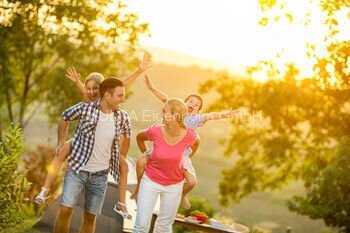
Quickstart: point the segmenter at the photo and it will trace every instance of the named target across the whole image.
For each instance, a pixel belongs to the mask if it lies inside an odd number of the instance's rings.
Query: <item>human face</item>
[[[96,81],[92,80],[91,80],[86,83],[85,87],[87,91],[87,96],[90,101],[94,101],[98,99],[99,97],[99,85]]]
[[[176,117],[171,111],[171,106],[170,108],[169,104],[167,104],[163,107],[162,111],[163,123],[165,124],[174,123],[172,122],[176,121]]]
[[[125,87],[115,87],[112,92],[108,92],[108,90],[104,95],[104,97],[108,105],[111,109],[116,110],[119,104],[120,104],[125,101]]]
[[[201,100],[200,100],[197,98],[193,96],[192,96],[190,97],[189,97],[185,104],[186,104],[188,113],[193,114],[194,114],[198,113],[202,104]]]

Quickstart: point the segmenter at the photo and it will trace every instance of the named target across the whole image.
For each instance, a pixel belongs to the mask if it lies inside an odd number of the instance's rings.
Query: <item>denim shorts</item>
[[[86,212],[96,215],[100,214],[102,209],[103,204],[107,186],[108,170],[99,171],[94,173],[89,172],[85,171],[80,171],[79,174],[70,169],[68,169],[65,175],[64,179],[63,192],[61,198],[61,205],[73,208],[78,204],[80,196],[83,191],[85,195],[85,202],[84,207]]]

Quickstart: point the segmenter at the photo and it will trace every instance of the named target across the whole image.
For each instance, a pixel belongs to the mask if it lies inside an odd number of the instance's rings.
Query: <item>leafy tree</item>
[[[306,195],[305,197],[294,197],[288,204],[291,210],[303,215],[306,215],[314,219],[324,219],[325,223],[330,226],[339,228],[341,232],[350,232],[350,174],[349,170],[350,164],[350,141],[349,137],[345,137],[339,146],[335,158],[330,161],[326,168],[322,170],[320,175],[317,177],[312,177],[310,180]]]
[[[220,186],[221,200],[222,204],[229,204],[230,201],[237,202],[253,192],[279,189],[290,181],[303,180],[307,192],[315,192],[314,195],[320,195],[321,189],[314,189],[318,179],[324,179],[331,183],[330,174],[344,174],[342,182],[348,182],[343,170],[335,171],[331,169],[336,157],[334,152],[342,138],[349,135],[350,115],[349,67],[350,44],[348,38],[340,38],[338,24],[340,20],[350,21],[348,18],[338,18],[338,12],[345,10],[349,11],[350,1],[309,1],[309,3],[320,8],[323,13],[323,21],[318,26],[324,25],[328,28],[324,39],[317,44],[307,44],[307,54],[313,63],[313,74],[309,77],[303,76],[299,68],[291,61],[285,64],[282,70],[275,60],[262,61],[252,66],[247,68],[248,79],[236,79],[227,74],[221,74],[217,79],[206,82],[200,88],[201,93],[215,92],[219,98],[208,108],[211,110],[244,107],[254,116],[245,124],[233,121],[230,136],[223,142],[226,146],[225,156],[237,155],[235,165],[223,171]],[[260,5],[263,11],[263,16],[260,22],[263,26],[281,20],[285,17],[292,23],[295,18],[288,8],[288,4],[292,1],[260,0]],[[325,223],[332,226],[343,226],[347,225],[338,218],[332,224],[325,214],[314,215],[317,203],[308,202],[312,196],[297,197],[290,202],[291,210],[306,214],[311,217],[324,219]],[[251,78],[261,71],[269,79],[265,82],[259,82]],[[322,203],[327,210],[328,204],[341,202],[340,198],[330,196],[327,203]],[[342,210],[335,207],[329,210],[333,214],[342,215]],[[327,53],[321,55],[317,53],[318,47],[323,47]],[[344,193],[348,192],[346,186],[337,186]],[[305,20],[307,26],[309,14],[313,13],[308,11]],[[347,201],[342,203],[347,206]]]
[[[140,36],[145,34],[148,30],[147,24],[140,23],[136,14],[127,11],[126,5],[118,1],[108,0],[100,1],[70,0],[60,1],[56,0],[44,1],[33,0],[19,1],[12,1],[4,0],[0,4],[0,104],[2,124],[10,122],[18,122],[23,128],[48,100],[47,108],[49,113],[56,114],[62,109],[62,105],[67,105],[78,100],[79,97],[69,82],[62,81],[65,68],[72,65],[76,66],[83,75],[93,71],[97,71],[106,74],[120,75],[134,65],[137,45]]]
[[[225,75],[202,86],[201,92],[215,91],[221,96],[209,109],[214,111],[219,109],[236,108],[244,106],[252,113],[258,115],[251,118],[249,123],[243,124],[234,121],[230,136],[225,142],[226,146],[225,155],[229,156],[233,154],[239,155],[233,168],[223,171],[223,179],[220,184],[223,204],[227,204],[228,200],[237,201],[253,192],[280,188],[288,181],[302,178],[307,175],[317,175],[317,172],[327,164],[336,143],[335,139],[347,134],[347,124],[344,120],[349,119],[349,113],[343,112],[343,107],[346,103],[346,98],[341,99],[335,98],[319,88],[317,80],[313,79],[296,80],[293,76],[286,77],[282,80],[271,80],[261,84],[251,79],[241,80],[233,79]],[[310,170],[311,166],[316,168]]]
[[[24,205],[23,200],[27,185],[24,175],[18,169],[18,164],[21,158],[22,149],[23,149],[22,133],[20,129],[15,127],[11,127],[4,136],[4,140],[0,144],[0,180],[1,178],[0,187],[0,206],[1,210],[0,217],[0,231],[13,226],[17,224],[22,222],[25,217],[24,213],[22,209]]]

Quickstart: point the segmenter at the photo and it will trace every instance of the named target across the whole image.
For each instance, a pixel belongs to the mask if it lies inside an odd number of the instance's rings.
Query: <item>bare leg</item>
[[[185,174],[185,179],[186,181],[183,188],[182,199],[181,203],[181,207],[185,209],[189,209],[191,206],[190,202],[188,198],[188,193],[194,189],[194,188],[198,183],[198,182],[195,176],[190,173],[186,171],[185,170],[184,176]]]
[[[45,179],[44,185],[41,189],[40,193],[35,197],[34,202],[40,205],[40,204],[44,204],[48,198],[49,191],[53,184],[60,168],[68,156],[70,149],[70,143],[68,142],[67,141],[57,153],[50,164],[48,169],[48,173]]]
[[[80,230],[80,233],[93,233],[95,232],[96,224],[96,215],[86,212],[84,213],[83,224]]]
[[[60,208],[56,218],[54,229],[53,233],[69,233],[70,226],[72,213],[73,213],[73,209],[69,207],[61,206],[60,207]]]
[[[137,184],[136,188],[134,192],[131,196],[131,199],[135,199],[136,200],[139,189],[139,187],[145,168],[147,163],[148,157],[149,156],[143,155],[137,160],[136,165],[137,183]]]
[[[127,159],[122,156],[120,156],[120,164],[119,162],[120,170],[119,189],[119,202],[125,204],[126,202],[126,197],[127,181],[128,169],[128,165],[126,160]],[[126,206],[119,206],[119,208],[123,210],[125,212],[127,212]]]
[[[70,143],[68,142],[66,142],[58,152],[58,153],[54,158],[49,166],[48,171],[47,178],[46,176],[45,182],[43,187],[47,189],[48,190],[50,189],[56,177],[59,170],[64,162],[68,156],[70,149]]]

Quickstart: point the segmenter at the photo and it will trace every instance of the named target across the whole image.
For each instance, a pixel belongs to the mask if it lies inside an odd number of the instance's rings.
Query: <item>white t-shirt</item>
[[[95,134],[95,140],[93,150],[90,158],[87,163],[82,169],[82,170],[90,172],[95,172],[108,169],[111,156],[111,149],[115,134],[115,126],[114,113],[107,114],[100,111],[99,120],[96,127]]]

